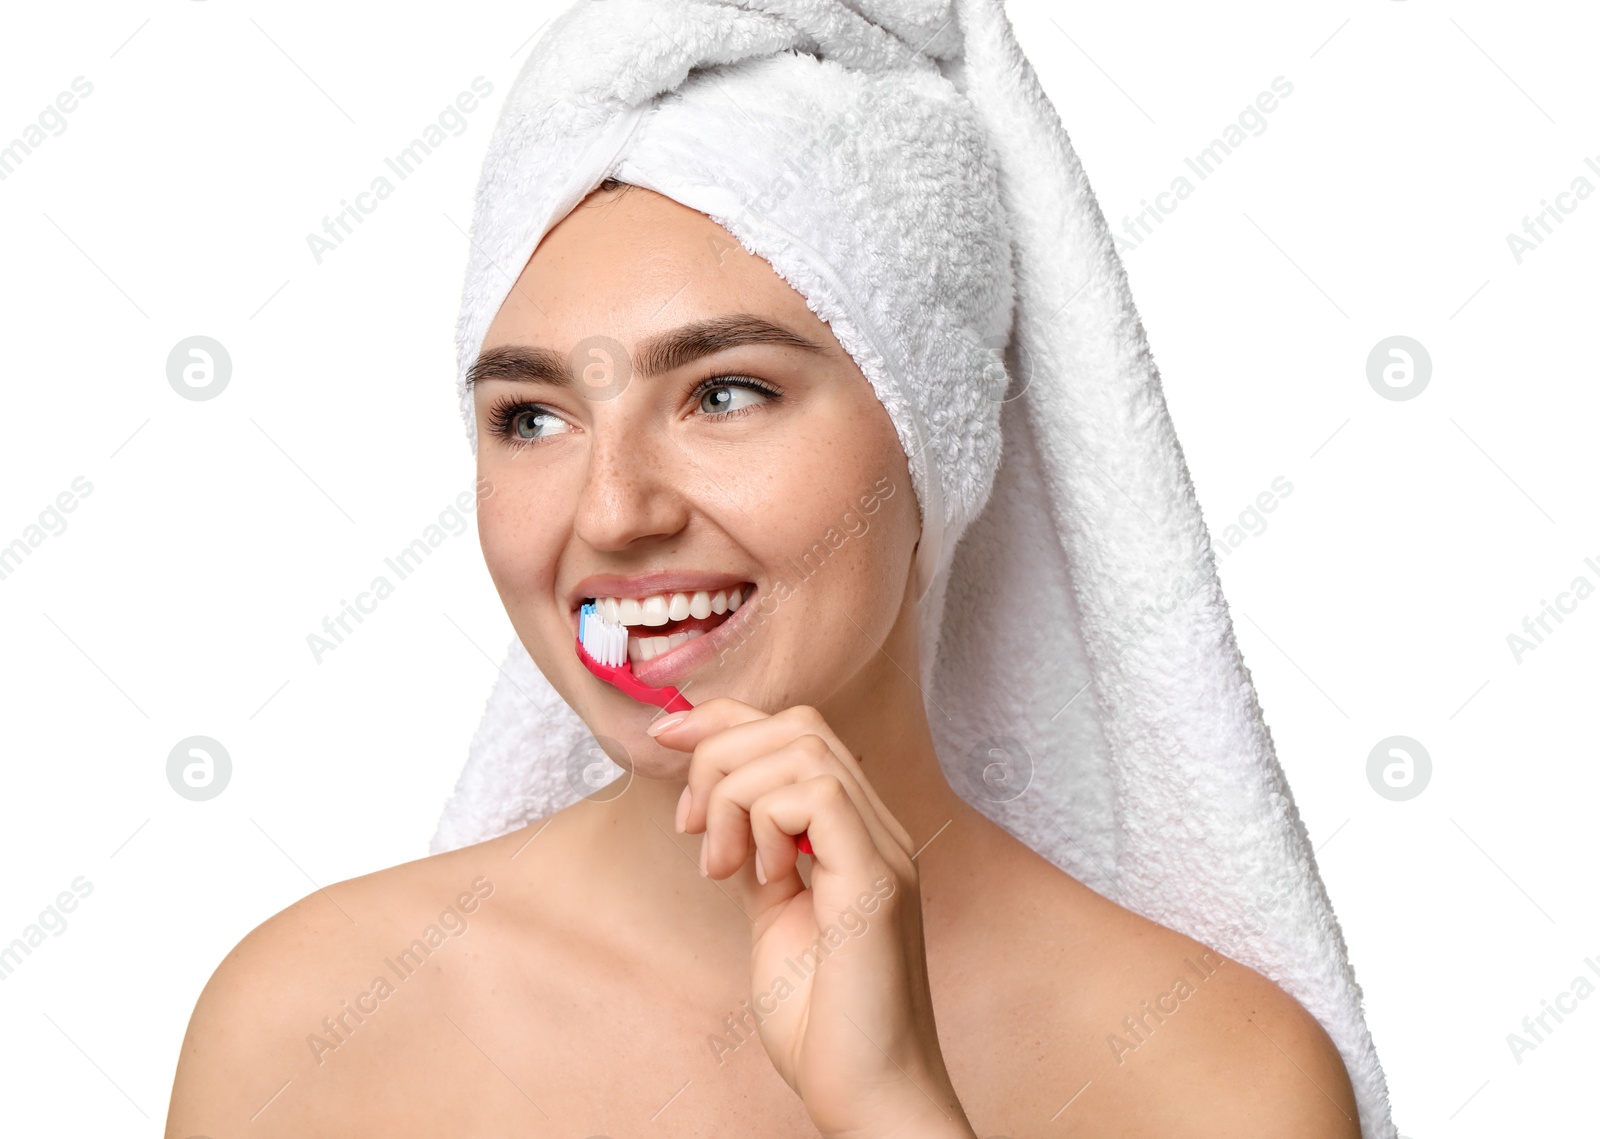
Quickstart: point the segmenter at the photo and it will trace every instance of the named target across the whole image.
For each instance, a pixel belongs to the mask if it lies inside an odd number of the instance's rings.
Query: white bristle
[[[586,614],[583,620],[583,645],[586,652],[602,665],[621,666],[627,659],[628,630],[626,626],[607,620],[598,609],[593,609]]]

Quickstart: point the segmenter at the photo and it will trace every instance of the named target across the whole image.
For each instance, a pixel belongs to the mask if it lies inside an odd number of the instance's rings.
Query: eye
[[[711,378],[701,383],[694,391],[698,409],[710,416],[721,416],[745,411],[781,397],[781,393],[769,385],[750,377],[722,377]]]
[[[571,430],[569,423],[543,406],[508,398],[493,406],[487,416],[491,432],[513,445],[525,445]]]

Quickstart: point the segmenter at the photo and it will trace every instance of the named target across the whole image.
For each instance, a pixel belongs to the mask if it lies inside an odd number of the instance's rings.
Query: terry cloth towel
[[[942,766],[958,794],[1055,864],[1118,904],[1205,943],[1269,976],[1317,1017],[1341,1052],[1355,1087],[1364,1139],[1393,1139],[1387,1092],[1342,936],[1236,644],[1203,520],[1121,263],[1073,147],[996,0],[580,0],[551,22],[508,95],[479,180],[458,334],[458,400],[475,453],[477,440],[466,374],[503,299],[544,235],[607,176],[646,187],[709,216],[794,286],[850,353],[890,415],[908,459],[924,526],[917,560],[925,694]],[[559,810],[622,774],[514,639],[431,847],[436,853],[494,837]],[[1027,598],[1028,622],[1013,619],[1014,598]]]

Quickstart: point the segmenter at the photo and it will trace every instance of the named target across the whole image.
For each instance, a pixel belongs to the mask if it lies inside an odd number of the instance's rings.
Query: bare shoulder
[[[402,1104],[406,1097],[384,1095],[385,1071],[404,1083],[400,1042],[429,1038],[442,992],[464,971],[475,950],[465,932],[496,922],[496,878],[505,865],[502,838],[477,846],[396,866],[319,889],[274,915],[246,935],[215,969],[193,1010],[178,1061],[166,1131],[167,1136],[251,1132],[261,1136],[382,1133],[385,1122],[380,1101]]]
[[[1318,1021],[1281,987],[1255,970],[1196,940],[1116,905],[1030,851],[1021,861],[1019,893],[1035,900],[1026,924],[1034,933],[1027,974],[1041,1042],[1039,1078],[1046,1088],[1035,1103],[1020,1110],[1030,1117],[1049,1107],[1038,1121],[1004,1112],[986,1127],[1013,1135],[1043,1134],[1046,1118],[1079,1134],[1245,1139],[1292,1134],[1303,1139],[1360,1139],[1356,1102],[1347,1071],[1336,1048]]]
[[[1107,1080],[1133,1069],[1142,1126],[1169,1136],[1244,1139],[1292,1134],[1305,1139],[1360,1139],[1354,1093],[1342,1059],[1323,1027],[1296,999],[1262,973],[1195,940],[1152,922],[1157,932],[1138,935],[1126,964],[1113,972],[1122,1014],[1104,1039]]]

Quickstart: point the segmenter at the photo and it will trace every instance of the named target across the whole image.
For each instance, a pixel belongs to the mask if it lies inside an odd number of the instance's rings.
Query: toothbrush
[[[598,612],[594,603],[589,601],[580,609],[577,645],[580,661],[597,677],[611,684],[638,701],[656,705],[669,712],[687,711],[693,707],[674,686],[654,687],[645,685],[634,675],[627,654],[627,627],[610,621]]]
[[[597,610],[593,601],[580,608],[578,635],[576,645],[579,659],[591,673],[638,701],[658,706],[670,713],[690,710],[694,706],[673,686],[652,687],[643,683],[634,675],[627,653],[627,627],[610,621]],[[803,831],[797,838],[797,846],[802,853],[814,854],[807,833]]]

